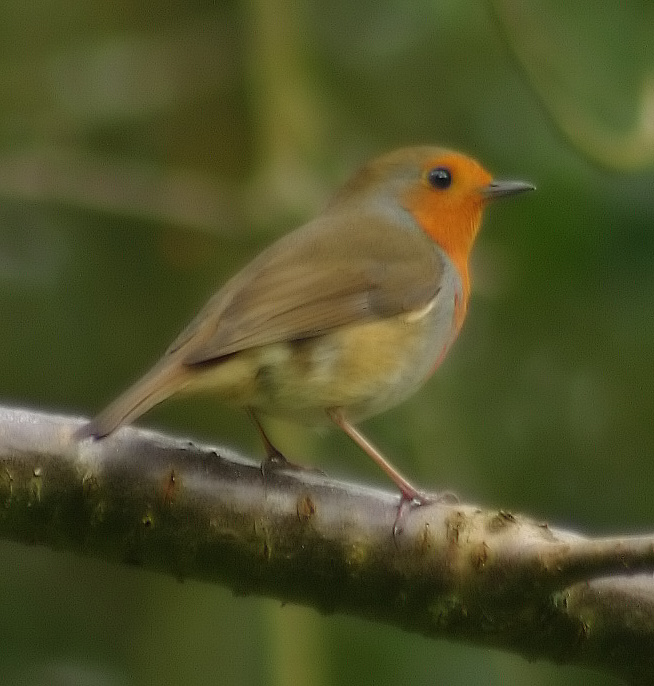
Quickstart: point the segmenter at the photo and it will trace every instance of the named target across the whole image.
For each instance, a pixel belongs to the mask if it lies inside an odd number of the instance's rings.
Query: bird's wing
[[[443,253],[416,227],[399,227],[375,217],[358,219],[355,226],[346,219],[331,217],[328,230],[316,221],[278,241],[223,287],[208,303],[168,350],[169,355],[179,350],[183,362],[189,365],[203,363],[246,349],[282,341],[303,339],[320,335],[335,327],[361,321],[386,317],[423,308],[437,295],[445,267]],[[371,227],[361,226],[367,221],[375,224]],[[398,241],[398,230],[405,234]]]
[[[212,298],[170,347],[162,359],[141,379],[80,430],[78,437],[105,436],[124,423],[130,422],[184,386],[193,367],[251,347],[317,336],[335,327],[423,309],[437,297],[443,281],[452,278],[452,269],[448,269],[445,255],[416,225],[386,222],[378,217],[349,219],[332,215],[314,221],[279,240],[234,277]]]

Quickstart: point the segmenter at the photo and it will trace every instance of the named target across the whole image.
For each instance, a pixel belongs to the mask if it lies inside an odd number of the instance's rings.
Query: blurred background
[[[253,0],[170,2],[162,0],[3,0],[0,21],[0,403],[91,415],[148,368],[214,290],[272,240],[320,211],[331,191],[368,158],[401,145],[435,143],[469,152],[499,177],[531,180],[539,192],[490,207],[473,258],[473,295],[466,325],[446,362],[423,390],[399,408],[366,423],[365,430],[411,480],[428,488],[448,488],[466,500],[522,512],[588,533],[645,532],[654,526],[654,4],[649,0],[586,3],[582,0],[313,1]],[[23,684],[306,684],[617,684],[615,679],[584,670],[536,663],[503,653],[423,638],[354,618],[329,616],[263,599],[234,598],[228,590],[53,551],[0,544],[0,682]],[[141,420],[141,424],[263,455],[256,434],[245,416],[204,398],[166,403]],[[291,459],[312,460],[328,473],[392,486],[347,438],[274,423],[270,436]]]

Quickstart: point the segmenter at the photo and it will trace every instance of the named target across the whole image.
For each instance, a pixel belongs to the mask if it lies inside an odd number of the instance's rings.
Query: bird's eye
[[[438,167],[429,171],[427,178],[431,186],[439,190],[445,190],[452,184],[452,177],[450,171],[443,167]]]

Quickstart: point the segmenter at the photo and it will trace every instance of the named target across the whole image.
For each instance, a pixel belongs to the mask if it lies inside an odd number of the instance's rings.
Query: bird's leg
[[[261,466],[261,473],[265,476],[266,471],[273,469],[281,469],[302,470],[323,473],[318,470],[293,463],[286,458],[272,443],[266,434],[256,414],[252,408],[247,408],[248,413],[257,428],[266,452],[266,457]]]
[[[387,461],[376,447],[354,426],[347,420],[339,409],[331,409],[326,412],[334,423],[340,428],[375,461],[400,489],[401,497],[393,527],[393,534],[394,540],[401,531],[400,523],[407,509],[435,502],[445,501],[446,502],[459,502],[455,495],[448,492],[433,498],[420,492]]]
[[[429,499],[410,484],[410,482],[404,477],[385,459],[381,453],[360,431],[347,420],[339,409],[328,410],[328,415],[336,425],[340,428],[361,448],[370,456],[393,481],[397,485],[401,492],[403,502],[412,503],[419,505],[426,503]]]
[[[284,468],[290,466],[294,467],[276,447],[272,443],[266,434],[257,416],[252,408],[247,408],[247,412],[254,423],[257,429],[266,453],[266,457],[261,466],[261,470],[264,475],[267,469],[274,468]]]

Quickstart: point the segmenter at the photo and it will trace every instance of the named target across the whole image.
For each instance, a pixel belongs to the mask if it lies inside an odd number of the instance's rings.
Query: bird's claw
[[[459,499],[453,492],[447,491],[440,494],[428,495],[416,491],[409,493],[402,492],[393,527],[393,538],[397,543],[397,536],[401,534],[403,530],[401,526],[401,522],[404,517],[406,512],[412,509],[427,505],[437,504],[454,505],[458,503]]]
[[[265,477],[267,473],[276,470],[284,470],[300,471],[319,474],[324,476],[324,472],[316,468],[309,467],[291,462],[279,451],[275,449],[269,452],[265,460],[261,462],[260,470],[263,476]]]

